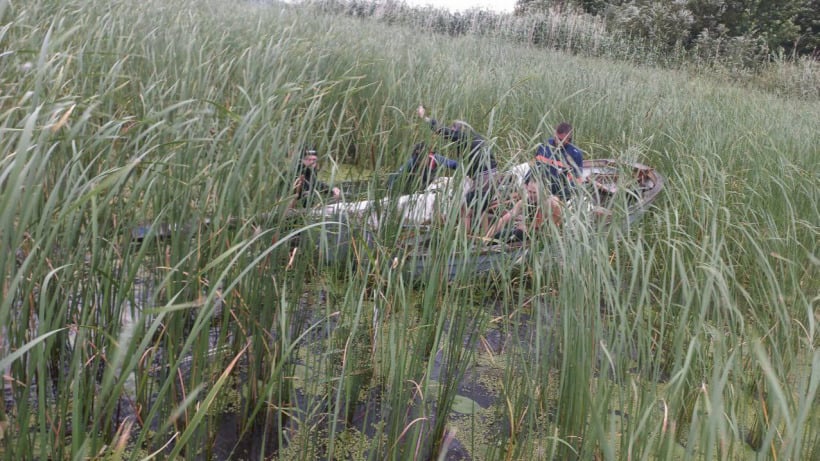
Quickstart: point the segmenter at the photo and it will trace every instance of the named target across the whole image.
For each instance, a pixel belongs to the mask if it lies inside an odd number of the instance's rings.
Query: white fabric
[[[401,196],[395,201],[395,207],[402,217],[403,223],[407,225],[420,224],[427,224],[433,221],[437,210],[447,210],[462,203],[471,186],[469,178],[461,182],[461,189],[457,194],[454,190],[452,177],[437,177],[423,192]],[[378,201],[369,200],[353,202],[341,202],[327,205],[312,212],[313,216],[329,216],[343,214],[353,218],[366,219],[368,225],[377,229],[384,218],[384,213],[390,213],[392,207],[386,198]],[[509,171],[515,174],[520,185],[529,170],[529,163],[523,163],[512,167]]]

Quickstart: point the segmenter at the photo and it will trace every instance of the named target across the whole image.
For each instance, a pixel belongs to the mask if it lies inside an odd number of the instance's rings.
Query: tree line
[[[500,13],[478,8],[455,12],[431,6],[421,7],[411,6],[402,0],[301,0],[301,5],[322,13],[341,15],[409,27],[419,32],[430,32],[454,37],[470,35],[495,37],[503,40],[585,56],[603,58],[665,68],[702,70],[736,82],[745,81],[771,91],[811,97],[819,95],[815,67],[820,58],[820,0],[713,0],[518,0],[514,13]],[[783,70],[786,63],[789,72],[773,76],[765,71],[774,68]]]
[[[574,10],[604,19],[607,26],[612,32],[632,35],[671,47],[683,46],[686,50],[701,47],[714,48],[717,43],[741,45],[753,54],[777,52],[820,58],[820,0],[578,0],[517,0],[514,15],[520,15]]]

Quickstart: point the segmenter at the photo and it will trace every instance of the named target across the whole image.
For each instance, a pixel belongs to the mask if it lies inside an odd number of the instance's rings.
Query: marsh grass
[[[0,343],[4,396],[0,410],[0,456],[9,459],[220,457],[287,458],[439,459],[460,453],[479,459],[749,459],[811,459],[820,453],[816,406],[820,373],[817,337],[818,265],[818,105],[720,85],[711,79],[527,48],[486,37],[424,37],[412,30],[275,5],[206,3],[33,1],[0,3],[0,149],[0,266],[3,272]],[[473,243],[452,208],[430,236],[436,257],[422,277],[409,277],[395,250],[407,228],[398,218],[367,234],[350,222],[355,244],[343,264],[326,264],[316,246],[335,221],[303,221],[287,215],[296,147],[309,142],[324,152],[325,178],[333,181],[383,175],[405,161],[404,148],[420,140],[437,141],[412,115],[422,101],[442,120],[464,118],[487,135],[503,164],[521,162],[559,120],[570,120],[577,128],[576,141],[590,155],[644,162],[659,169],[669,180],[662,199],[638,226],[599,231],[572,223],[543,233],[532,245],[549,249],[487,276],[448,279],[447,256]],[[224,397],[235,393],[237,421],[231,446],[218,446]],[[479,406],[464,395],[469,381],[487,391]],[[131,242],[131,230],[139,224],[150,230],[141,245]],[[363,193],[375,199],[385,192],[376,178]],[[169,223],[180,231],[169,239],[153,238]]]
[[[497,39],[530,47],[559,51],[563,53],[630,63],[634,65],[674,69],[706,75],[730,85],[744,86],[786,96],[817,99],[820,94],[820,74],[817,60],[810,56],[787,55],[783,50],[765,50],[745,39],[734,39],[699,37],[695,46],[686,48],[679,43],[673,45],[664,40],[639,37],[631,31],[608,25],[605,19],[582,12],[575,8],[558,5],[545,11],[531,12],[521,15],[488,11],[479,7],[456,13],[436,6],[414,7],[400,1],[386,0],[302,0],[295,3],[326,13],[379,22],[393,26],[403,26],[415,31],[417,35],[436,34],[453,37],[471,36]]]

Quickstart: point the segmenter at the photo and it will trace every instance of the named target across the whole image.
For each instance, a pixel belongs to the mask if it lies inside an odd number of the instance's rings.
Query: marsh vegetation
[[[5,390],[0,409],[0,459],[277,459],[811,459],[820,457],[818,314],[820,201],[820,104],[816,98],[790,98],[726,85],[712,76],[677,72],[517,45],[496,37],[450,37],[275,4],[203,1],[0,1],[0,264],[3,294],[0,309],[0,366]],[[329,223],[301,222],[288,217],[295,149],[309,142],[323,152],[326,181],[366,180],[361,196],[383,194],[383,176],[404,161],[411,145],[432,135],[412,114],[421,101],[443,119],[465,118],[487,135],[504,166],[526,161],[557,121],[569,120],[577,127],[576,140],[590,158],[613,158],[650,164],[668,177],[663,196],[637,227],[602,234],[575,227],[570,235],[554,227],[533,243],[554,247],[557,253],[531,255],[521,268],[449,281],[435,264],[422,279],[408,279],[392,258],[397,222],[370,236],[365,265],[352,251],[346,263],[327,265],[304,244],[293,255],[294,234]],[[435,230],[435,245],[443,253],[466,246],[469,237],[454,218]],[[163,223],[201,223],[181,238],[153,239]],[[130,236],[139,225],[148,230],[139,245]]]

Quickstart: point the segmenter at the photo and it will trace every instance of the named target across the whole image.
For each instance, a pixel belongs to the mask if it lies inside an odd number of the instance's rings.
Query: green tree
[[[820,0],[579,0],[518,0],[515,11],[519,15],[556,10],[578,9],[593,15],[605,16],[613,29],[671,46],[679,44],[689,47],[703,44],[702,38],[706,37],[710,40],[727,41],[738,39],[750,46],[764,45],[769,50],[783,49],[804,54],[817,54],[820,47]]]
[[[684,2],[672,0],[659,1],[655,0],[634,0],[617,5],[610,4],[607,14],[607,19],[613,28],[624,33],[651,40],[654,44],[669,47],[688,43],[695,18]]]
[[[820,59],[820,0],[805,0],[799,8],[794,22],[798,26],[800,30],[796,45],[796,51],[802,54],[810,54]]]
[[[801,42],[817,44],[817,27],[820,20],[820,5],[818,0],[782,0],[775,2],[768,0],[688,0],[687,7],[692,13],[695,20],[692,26],[693,36],[707,30],[712,36],[746,37],[759,39],[770,49],[784,48],[789,49],[801,46]]]

